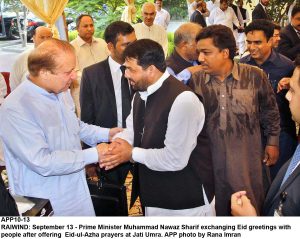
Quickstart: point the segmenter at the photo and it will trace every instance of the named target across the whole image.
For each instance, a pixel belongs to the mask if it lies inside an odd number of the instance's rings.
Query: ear
[[[187,44],[187,42],[186,41],[182,41],[178,44],[178,48],[185,48]]]
[[[273,36],[269,38],[268,43],[267,41],[268,46],[271,46],[272,47],[273,40]]]
[[[147,74],[150,76],[151,76],[155,73],[156,67],[154,65],[150,65],[146,70]]]
[[[222,50],[224,60],[225,59],[229,59],[230,56],[229,49],[227,48]]]
[[[107,46],[110,52],[115,49],[115,48],[112,42],[108,42],[110,43],[107,43]]]
[[[39,72],[39,74],[40,78],[44,80],[44,79],[48,79],[49,73],[49,71],[45,69],[41,69]]]

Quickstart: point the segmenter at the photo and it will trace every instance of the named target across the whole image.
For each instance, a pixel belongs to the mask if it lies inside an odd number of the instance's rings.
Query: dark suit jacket
[[[111,72],[109,66],[108,59],[90,66],[84,69],[82,74],[80,96],[81,114],[81,118],[84,122],[95,125],[108,128],[117,127],[117,112],[115,95]]]
[[[197,10],[195,10],[191,16],[190,18],[190,22],[192,22],[197,23],[203,27],[206,27],[207,25],[205,19],[201,13]]]
[[[111,72],[109,66],[108,59],[92,65],[84,69],[82,74],[80,95],[81,115],[81,119],[83,122],[107,128],[117,127],[117,111],[115,95]],[[130,163],[119,166],[113,169],[108,172],[107,177],[111,180],[123,184],[127,174],[130,167]],[[84,145],[84,149],[88,147],[87,145]]]
[[[286,56],[292,60],[292,61],[296,59],[297,54],[300,54],[300,39],[295,31],[291,25],[291,23],[281,30],[280,35],[280,39],[281,37],[278,47],[278,52]]]
[[[264,203],[263,211],[263,215],[270,216],[274,216],[274,210],[278,208],[281,198],[281,194],[284,192],[288,193],[285,200],[283,203],[283,207],[282,211],[284,216],[300,216],[300,165],[297,167],[285,182],[280,189],[282,181],[291,160],[290,160],[284,164],[278,173],[273,182],[269,190]]]
[[[261,19],[272,20],[271,18],[265,11],[261,4],[259,2],[259,5],[258,3],[252,12],[252,20],[257,19]]]

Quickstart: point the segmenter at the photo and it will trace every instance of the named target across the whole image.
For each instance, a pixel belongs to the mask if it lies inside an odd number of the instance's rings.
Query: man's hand
[[[282,78],[278,83],[277,89],[277,93],[284,89],[289,89],[290,85],[289,86],[290,78]]]
[[[97,164],[88,164],[90,165],[86,165],[85,168],[87,177],[93,181],[98,181],[97,168]]]
[[[112,142],[109,146],[108,151],[106,151],[105,156],[100,159],[99,164],[101,168],[105,168],[105,170],[108,170],[113,168],[121,164],[131,160],[132,156],[132,151],[133,147],[126,141],[122,139],[118,138]]]
[[[248,197],[246,195],[246,191],[240,191],[233,194],[232,193],[231,200],[231,214],[234,216],[257,216],[257,215],[256,211]]]
[[[105,143],[100,143],[102,144],[98,144],[96,147],[98,154],[98,159],[100,163],[100,159],[103,158],[105,153],[107,153],[109,146],[109,145]]]
[[[265,148],[265,158],[263,160],[264,163],[268,166],[274,165],[277,161],[279,156],[279,150],[278,146],[273,146],[267,145]]]
[[[197,65],[189,67],[186,69],[192,74],[201,70],[202,70],[202,66],[200,65]]]
[[[109,141],[112,141],[113,137],[118,133],[123,131],[123,128],[119,128],[118,127],[114,128],[111,128],[109,131]]]

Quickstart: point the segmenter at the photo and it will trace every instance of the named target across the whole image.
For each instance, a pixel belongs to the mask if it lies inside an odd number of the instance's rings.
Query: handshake
[[[109,170],[121,164],[131,160],[132,158],[132,148],[133,148],[127,141],[120,138],[116,138],[111,144],[102,143],[97,145],[97,147],[99,163],[100,168],[104,168],[105,170]]]

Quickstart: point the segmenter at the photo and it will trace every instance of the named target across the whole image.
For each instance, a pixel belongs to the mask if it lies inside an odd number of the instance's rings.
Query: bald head
[[[154,4],[149,2],[147,2],[143,4],[142,9],[142,15],[144,24],[150,27],[151,25],[152,27],[156,14],[156,9]]]
[[[60,65],[60,64],[59,60],[61,56],[65,56],[70,55],[74,55],[75,57],[75,51],[73,46],[69,43],[68,42],[56,39],[48,39],[43,42],[36,48],[32,51],[28,58],[28,68],[30,75],[34,76],[38,76],[40,71],[43,69],[50,71],[52,71]]]
[[[35,48],[39,46],[42,42],[53,37],[53,34],[50,28],[44,26],[40,26],[35,29],[35,32],[33,36],[33,40]]]
[[[197,45],[196,39],[197,35],[201,32],[202,27],[198,24],[189,22],[190,23],[185,23],[183,24],[175,31],[174,36],[174,40],[175,48],[178,54],[183,58],[188,61],[194,61],[198,59],[198,53],[196,47],[196,43]]]
[[[56,39],[48,39],[42,43],[29,54],[28,60],[29,80],[38,86],[44,89],[50,93],[58,94],[67,90],[68,90],[73,81],[77,78],[76,69],[76,59],[74,47],[68,42]]]
[[[180,44],[184,42],[190,42],[195,41],[196,37],[200,32],[202,28],[199,24],[188,22],[190,23],[185,23],[183,24],[175,31],[174,36],[174,43],[176,47],[180,47]]]

